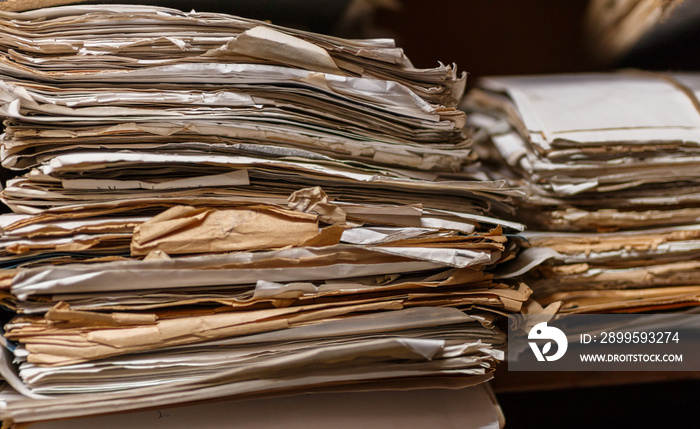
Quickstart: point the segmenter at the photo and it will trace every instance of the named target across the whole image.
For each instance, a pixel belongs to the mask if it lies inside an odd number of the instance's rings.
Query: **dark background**
[[[479,0],[465,1],[433,0],[429,2],[418,0],[404,0],[400,11],[380,11],[377,15],[377,24],[394,32],[398,43],[417,67],[434,67],[438,60],[447,63],[455,62],[461,70],[466,70],[471,78],[488,75],[552,73],[599,70],[605,67],[595,63],[586,51],[583,35],[583,15],[588,0],[541,0],[529,1],[507,0]]]

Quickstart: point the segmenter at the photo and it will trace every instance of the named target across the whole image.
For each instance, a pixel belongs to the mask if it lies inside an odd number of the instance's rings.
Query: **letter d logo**
[[[557,343],[557,349],[555,354],[551,355],[546,354],[551,350],[552,342],[545,343],[541,352],[536,342],[529,342],[529,344],[538,361],[555,361],[561,358],[566,352],[568,346],[568,342],[565,333],[558,328],[547,326],[547,322],[541,322],[534,326],[529,332],[528,339],[535,340],[551,340]]]

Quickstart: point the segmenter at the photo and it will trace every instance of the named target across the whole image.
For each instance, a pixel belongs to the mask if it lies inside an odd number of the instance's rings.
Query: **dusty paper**
[[[273,249],[300,245],[318,236],[319,232],[317,216],[272,207],[258,206],[236,209],[211,209],[182,206],[175,206],[135,228],[131,246],[132,255],[144,255],[154,250],[160,250],[169,254],[215,253],[228,251]]]
[[[273,61],[327,73],[341,73],[329,54],[321,47],[292,36],[267,27],[258,26],[244,32],[226,45],[225,49],[241,54]]]

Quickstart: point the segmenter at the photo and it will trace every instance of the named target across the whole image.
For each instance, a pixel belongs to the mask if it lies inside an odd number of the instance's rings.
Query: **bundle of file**
[[[622,73],[491,78],[484,79],[465,101],[483,155],[495,161],[492,174],[528,189],[528,197],[520,201],[520,216],[531,230],[524,234],[533,246],[543,246],[559,252],[552,264],[540,267],[538,277],[531,283],[536,295],[543,302],[563,300],[562,312],[639,311],[674,309],[696,305],[700,299],[700,115],[700,74],[656,74],[641,72]]]
[[[523,231],[522,224],[501,219],[513,210],[512,198],[522,193],[501,181],[477,181],[467,172],[475,159],[462,129],[466,116],[454,106],[464,90],[464,79],[450,66],[417,70],[390,40],[341,40],[226,15],[137,6],[74,6],[1,15],[0,110],[6,117],[2,164],[8,169],[30,169],[7,183],[1,197],[15,213],[2,216],[2,303],[18,314],[4,326],[7,349],[1,375],[29,399],[10,400],[0,415],[16,422],[110,412],[225,397],[248,397],[319,389],[461,387],[487,380],[501,356],[505,337],[493,322],[506,313],[550,313],[528,298],[532,290],[512,277],[522,272],[523,261],[515,259],[520,244],[506,233]],[[18,363],[17,375],[8,362]]]

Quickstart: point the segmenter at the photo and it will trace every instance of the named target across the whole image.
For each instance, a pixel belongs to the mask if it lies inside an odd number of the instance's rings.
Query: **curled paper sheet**
[[[243,32],[225,46],[225,50],[248,56],[265,59],[302,68],[328,73],[340,73],[340,71],[327,51],[321,47],[295,37],[264,26],[258,26]]]

